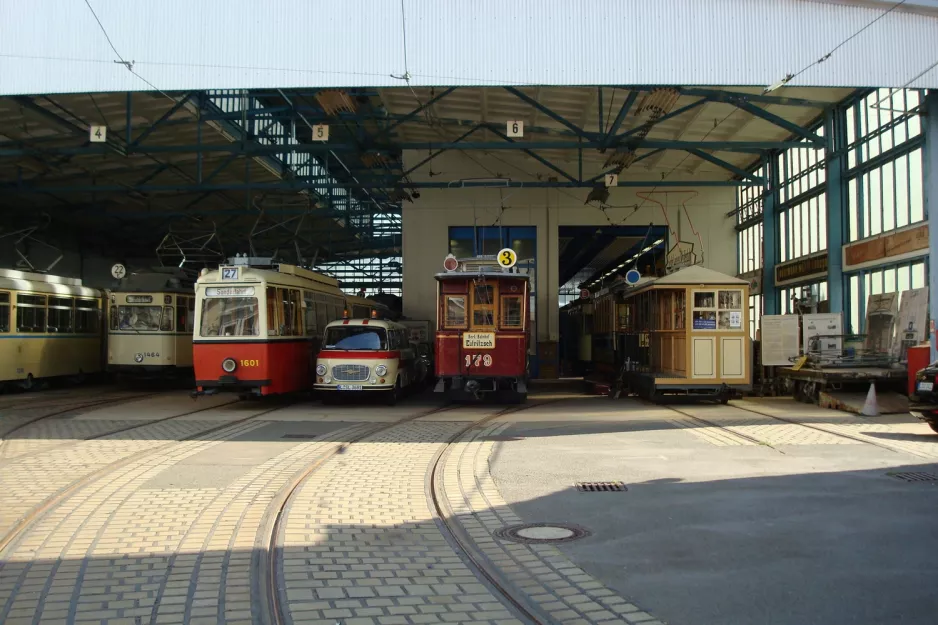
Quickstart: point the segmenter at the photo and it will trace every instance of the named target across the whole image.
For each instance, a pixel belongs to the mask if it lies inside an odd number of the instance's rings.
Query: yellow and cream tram
[[[108,293],[109,307],[107,371],[121,377],[182,377],[191,375],[193,366],[192,345],[195,302],[194,277],[177,268],[157,268],[131,274],[121,279],[119,286]]]
[[[16,384],[29,389],[37,379],[84,375],[101,371],[102,350],[101,291],[85,287],[79,279],[5,269],[0,269],[0,382]]]

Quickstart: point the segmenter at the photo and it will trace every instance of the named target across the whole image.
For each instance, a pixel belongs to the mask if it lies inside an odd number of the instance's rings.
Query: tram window
[[[119,330],[125,331],[146,332],[154,332],[161,330],[161,320],[164,310],[162,306],[142,305],[128,305],[118,307]],[[86,332],[90,330],[89,329],[79,330]]]
[[[170,306],[165,306],[163,309],[163,313],[161,323],[160,330],[165,332],[169,332],[173,331],[173,308]]]
[[[119,318],[116,306],[111,306],[109,314],[109,326],[110,330],[118,330],[118,322]]]
[[[178,331],[182,332],[187,328],[189,316],[188,301],[189,298],[179,297],[177,298],[176,319],[176,326]]]
[[[49,301],[48,318],[48,332],[53,333],[71,333],[74,331],[73,324],[73,319],[72,300],[69,298],[50,297]]]
[[[99,306],[97,300],[83,299],[76,300],[75,321],[75,332],[87,334],[97,334],[100,330]]]
[[[259,309],[257,297],[233,297],[231,298],[207,298],[203,300],[201,318],[200,335],[204,337],[223,336],[257,336],[259,332]]]
[[[461,328],[466,326],[466,297],[462,295],[458,296],[445,296],[445,310],[444,327],[451,328]]]
[[[503,296],[501,299],[501,326],[504,328],[523,328],[522,309],[522,296],[513,296]]]
[[[280,328],[280,335],[285,336],[293,336],[296,334],[297,316],[296,306],[293,297],[294,291],[286,289],[278,289],[279,298],[278,299],[282,308],[282,322]]]
[[[490,305],[494,303],[494,285],[474,285],[474,292],[473,303],[476,305]]]
[[[279,328],[280,320],[277,289],[274,287],[267,287],[266,292],[266,302],[268,334],[271,336],[275,336],[279,335]]]
[[[2,292],[0,295],[0,332],[9,332],[10,328],[10,294],[6,292]]]
[[[477,309],[473,311],[473,325],[477,327],[489,327],[494,326],[494,317],[493,310],[489,309]]]
[[[45,307],[46,301],[46,296],[24,295],[20,293],[17,297],[17,331],[27,333],[42,333],[46,331],[46,311]]]
[[[303,294],[304,305],[304,318],[306,333],[309,336],[318,336],[318,329],[316,305],[313,294],[305,290]]]

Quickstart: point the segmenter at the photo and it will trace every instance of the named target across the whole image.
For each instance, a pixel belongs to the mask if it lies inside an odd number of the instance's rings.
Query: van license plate
[[[363,385],[337,385],[337,390],[352,391],[359,391],[363,390]]]
[[[933,382],[920,382],[918,385],[918,390],[921,391],[929,391],[929,392],[933,390]]]

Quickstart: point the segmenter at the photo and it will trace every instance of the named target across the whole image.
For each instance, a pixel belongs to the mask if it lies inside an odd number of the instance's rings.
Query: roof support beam
[[[585,131],[575,124],[566,119],[522,92],[515,87],[505,86],[504,89],[515,96],[559,123],[565,126],[578,135],[585,138],[591,138],[591,134]]]
[[[136,187],[120,185],[19,186],[15,183],[0,185],[0,190],[11,193],[34,194],[61,193],[115,193],[119,194],[135,192],[144,193],[203,193],[225,191],[233,192],[244,191],[300,191],[306,189],[331,189],[372,188],[365,183],[343,184],[318,180],[298,181],[253,182],[226,184],[201,184],[141,185]],[[480,187],[493,188],[593,188],[595,182],[583,181],[516,181],[507,178],[503,180],[459,180],[447,182],[418,181],[408,184],[408,188],[421,189],[454,189]],[[755,186],[761,184],[751,180],[620,180],[617,186],[634,188],[669,187],[691,188],[696,187],[730,187]]]
[[[815,133],[807,130],[795,123],[785,119],[751,103],[744,100],[736,100],[733,104],[739,108],[753,115],[761,118],[792,133],[793,135],[801,137],[805,139],[819,147],[825,147],[824,139]]]
[[[317,154],[343,152],[361,153],[362,147],[355,144],[305,143],[269,145],[252,142],[246,143],[237,142],[224,144],[161,145],[139,146],[130,149],[129,154],[216,153],[232,153],[256,156],[267,155],[283,155],[289,153]],[[598,141],[546,141],[488,142],[419,141],[395,143],[376,147],[372,152],[385,153],[391,150],[433,150],[450,149],[473,150],[540,150],[545,149],[564,150],[597,149],[602,144]],[[642,139],[626,143],[630,149],[648,148],[679,149],[696,148],[710,150],[736,152],[757,152],[774,149],[788,149],[794,147],[806,147],[801,141],[693,141]],[[0,148],[0,157],[64,155],[88,155],[109,153],[114,147],[91,144],[86,146],[36,149]]]
[[[629,94],[616,116],[613,123],[605,135],[601,142],[605,146],[611,143],[621,125],[630,111],[639,94],[638,90],[632,90]]]
[[[659,118],[652,123],[651,126],[656,125],[679,116],[686,112],[704,104],[709,101],[706,97],[678,109]],[[619,141],[637,133],[649,125],[646,123],[629,130],[622,134],[615,137],[616,140]],[[682,94],[684,93],[682,89]]]
[[[560,175],[571,182],[578,182],[578,180],[559,167],[527,148],[522,148],[522,152],[530,156],[542,164]],[[495,134],[512,143],[518,143],[499,130],[492,128],[491,131]]]
[[[428,100],[389,126],[378,133],[377,138],[389,135],[396,128],[402,124],[414,118],[423,111],[437,102],[455,91],[457,87],[450,87],[439,94]]]
[[[734,174],[761,184],[764,183],[764,179],[755,175],[724,160],[710,154],[702,150],[691,148],[685,151],[699,158],[714,164]]]
[[[681,87],[681,93],[685,95],[703,96],[713,101],[733,103],[740,99],[752,102],[770,105],[773,104],[777,105],[798,106],[824,109],[833,105],[833,103],[803,99],[768,95],[764,94],[752,94],[741,92],[691,87]]]
[[[135,146],[139,145],[153,132],[188,103],[194,94],[190,91],[162,116],[145,130],[135,139],[131,142],[131,146]]]

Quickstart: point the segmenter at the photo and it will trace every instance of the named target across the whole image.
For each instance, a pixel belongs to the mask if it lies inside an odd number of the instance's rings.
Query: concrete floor
[[[736,432],[766,439],[768,443],[718,445],[694,431],[694,426],[675,427],[668,409],[602,399],[573,402],[549,415],[532,415],[504,431],[490,461],[499,492],[525,522],[572,522],[592,530],[593,536],[559,546],[575,563],[621,595],[672,625],[746,623],[789,625],[856,623],[938,623],[938,483],[906,483],[886,474],[898,471],[938,472],[938,440],[925,425],[906,419],[888,418],[926,452],[931,448],[933,460],[864,443],[833,444],[836,437],[817,439],[817,432],[798,426],[753,424],[733,427]],[[629,484],[627,493],[582,493],[572,487],[575,482],[620,480]],[[794,402],[766,404],[792,418],[805,411],[817,423],[824,415]],[[707,414],[708,420],[739,413],[739,408],[678,408]],[[771,427],[804,429],[804,437],[785,432],[786,445],[772,440]]]

